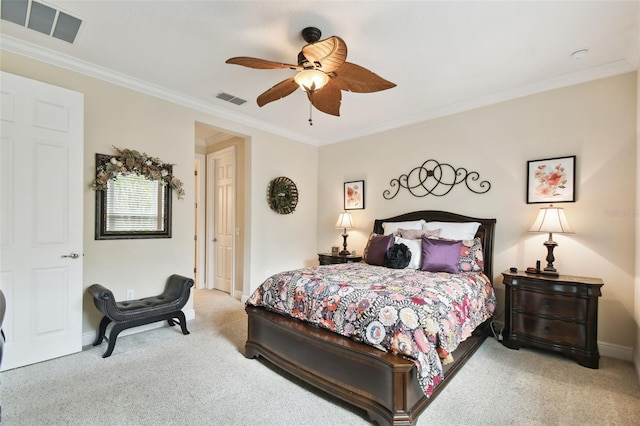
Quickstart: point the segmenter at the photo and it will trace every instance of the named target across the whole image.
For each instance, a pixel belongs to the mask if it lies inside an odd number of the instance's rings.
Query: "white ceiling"
[[[638,65],[638,1],[470,1],[177,1],[46,1],[46,3],[84,20],[74,45],[1,20],[0,48],[53,63],[284,136],[316,145],[336,142],[520,96],[635,70]],[[294,64],[304,42],[299,32],[308,25],[320,28],[324,38],[336,34],[344,39],[348,47],[348,61],[363,66],[398,85],[392,89],[371,94],[343,93],[340,118],[313,110],[313,126],[308,125],[309,103],[302,90],[261,108],[254,101],[260,93],[295,73],[290,70],[257,70],[224,63],[231,56],[250,56]],[[215,98],[222,91],[248,100],[240,107]],[[571,52],[588,48],[588,54],[580,59],[571,58]]]

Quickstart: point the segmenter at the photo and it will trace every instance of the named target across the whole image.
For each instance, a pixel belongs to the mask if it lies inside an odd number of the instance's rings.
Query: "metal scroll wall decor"
[[[389,200],[394,198],[399,192],[401,188],[406,188],[414,197],[423,197],[431,194],[440,197],[448,194],[454,186],[464,183],[469,190],[474,193],[481,194],[488,192],[491,187],[491,183],[485,180],[478,182],[480,178],[479,173],[474,171],[469,172],[464,167],[456,168],[449,164],[445,163],[440,163],[436,160],[430,158],[419,166],[414,168],[407,174],[403,174],[398,177],[391,180],[390,183],[391,189],[388,189],[383,192],[383,197]]]

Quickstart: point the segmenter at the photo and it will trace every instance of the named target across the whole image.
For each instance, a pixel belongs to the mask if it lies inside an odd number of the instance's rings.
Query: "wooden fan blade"
[[[355,64],[345,62],[339,69],[335,71],[335,77],[331,80],[342,90],[360,93],[368,93],[375,92],[392,88],[397,85],[386,80],[365,68]]]
[[[273,101],[275,101],[287,96],[294,92],[299,86],[296,82],[295,84],[294,76],[277,84],[257,97],[257,104],[261,107]]]
[[[255,58],[249,57],[234,57],[227,60],[226,63],[231,64],[235,64],[251,68],[258,69],[287,69],[300,70],[303,68],[297,65],[282,63]]]
[[[312,93],[307,92],[308,97],[313,106],[317,109],[325,113],[336,116],[340,116],[341,94],[340,88],[333,84],[331,79],[322,89]]]
[[[317,66],[319,64],[322,71],[329,73],[339,69],[341,65],[345,62],[347,55],[347,47],[345,42],[340,37],[332,36],[332,37],[313,43],[308,44],[302,48],[302,53],[307,60],[313,63]]]

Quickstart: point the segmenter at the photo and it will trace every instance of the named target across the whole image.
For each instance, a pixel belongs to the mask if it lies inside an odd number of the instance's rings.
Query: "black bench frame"
[[[190,288],[194,285],[194,281],[190,278],[174,274],[167,281],[164,292],[159,295],[136,300],[117,302],[112,292],[101,284],[94,284],[88,288],[88,292],[93,296],[95,305],[104,315],[100,323],[96,339],[92,346],[100,345],[104,339],[108,342],[108,346],[102,357],[107,358],[112,354],[118,334],[126,329],[159,321],[167,321],[170,327],[178,323],[184,335],[190,334],[186,327],[186,320],[182,309],[190,297]],[[112,321],[114,324],[107,338],[106,334],[107,328]]]

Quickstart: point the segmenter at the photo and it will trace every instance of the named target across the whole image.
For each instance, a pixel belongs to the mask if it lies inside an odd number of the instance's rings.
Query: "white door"
[[[80,351],[82,346],[82,299],[83,169],[83,94],[0,71],[1,106],[0,111],[0,248],[0,287],[7,298],[7,309],[3,328],[7,339],[2,360],[2,369],[7,370]]]
[[[213,280],[213,288],[233,294],[235,216],[234,182],[235,168],[235,149],[231,147],[208,155],[208,171],[213,178],[208,192],[213,200],[213,207],[208,211],[213,213],[213,238],[209,241],[211,249],[207,252],[212,254],[213,267],[208,275]]]

